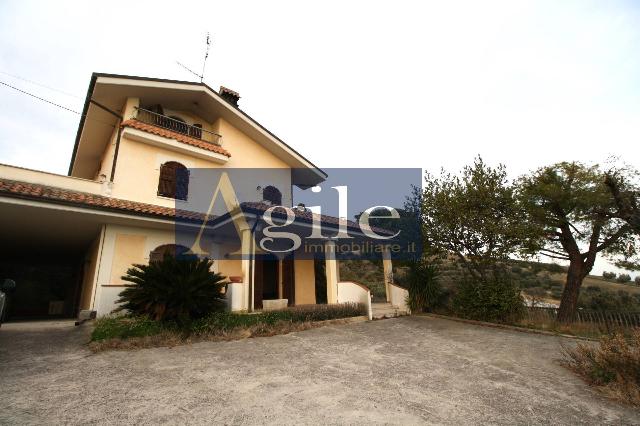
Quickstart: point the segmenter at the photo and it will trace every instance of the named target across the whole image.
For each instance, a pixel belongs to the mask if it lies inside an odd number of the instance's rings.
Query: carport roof
[[[123,212],[141,216],[147,216],[193,222],[202,222],[206,216],[202,213],[177,209],[94,194],[85,192],[77,191],[39,184],[0,178],[0,196],[4,196],[18,198],[49,202],[59,204],[86,207],[101,210]],[[260,216],[272,206],[259,202],[242,202],[241,207],[243,212]],[[314,214],[307,210],[293,208],[297,220],[307,223],[313,223]],[[332,227],[339,227],[340,219],[332,216],[320,215],[320,223]],[[209,216],[207,219],[215,224],[229,217],[229,213],[218,217]],[[354,221],[346,220],[347,228],[360,231],[359,225]],[[392,231],[372,226],[371,229],[381,234],[393,235]],[[279,212],[275,212],[275,216],[280,216]]]
[[[0,178],[0,196],[4,196],[50,202],[58,204],[72,205],[103,210],[131,213],[136,215],[182,219],[194,221],[202,220],[204,216],[200,213],[159,206],[150,204],[126,200],[94,194],[38,184]]]

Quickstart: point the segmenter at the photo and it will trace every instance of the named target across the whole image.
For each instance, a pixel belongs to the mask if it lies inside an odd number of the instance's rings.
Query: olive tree
[[[505,261],[518,250],[526,232],[521,212],[514,196],[514,185],[508,181],[506,169],[502,164],[495,168],[485,164],[479,156],[472,165],[464,167],[460,176],[442,171],[439,177],[427,173],[421,197],[421,213],[425,243],[429,249],[456,257],[473,276],[483,276],[500,262]]]

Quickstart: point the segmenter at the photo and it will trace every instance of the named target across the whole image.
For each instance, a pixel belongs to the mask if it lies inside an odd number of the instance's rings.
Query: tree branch
[[[624,225],[615,233],[611,236],[605,239],[602,244],[598,245],[596,250],[599,252],[605,250],[618,241],[622,237],[626,234],[632,231],[632,227],[628,225]]]
[[[562,260],[570,261],[568,260],[571,260],[567,257],[564,257],[552,255],[551,254],[541,253],[541,255],[551,258]]]

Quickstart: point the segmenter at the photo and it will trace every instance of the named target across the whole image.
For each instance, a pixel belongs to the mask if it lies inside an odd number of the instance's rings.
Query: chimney
[[[238,107],[238,102],[240,98],[240,97],[239,93],[227,88],[223,86],[220,86],[219,95],[226,101],[236,107]]]

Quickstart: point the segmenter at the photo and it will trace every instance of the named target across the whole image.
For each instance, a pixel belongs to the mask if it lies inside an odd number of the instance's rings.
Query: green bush
[[[342,304],[320,305],[303,305],[282,310],[262,312],[253,314],[224,312],[214,312],[204,317],[194,320],[189,324],[188,335],[219,334],[226,333],[236,329],[248,328],[259,325],[273,326],[281,322],[297,323],[321,321],[367,315],[367,307],[363,304],[346,303]],[[125,339],[131,337],[140,337],[156,335],[166,331],[174,332],[178,331],[182,332],[186,331],[174,322],[168,321],[155,321],[146,316],[111,316],[98,319],[91,338],[92,342],[114,338]]]
[[[225,303],[223,299],[222,290],[227,283],[221,275],[211,271],[213,261],[206,259],[199,259],[194,256],[176,257],[166,254],[161,261],[154,261],[147,265],[133,265],[121,279],[132,284],[121,292],[117,301],[121,306],[115,311],[125,311],[138,316],[147,316],[158,321],[175,321],[183,327],[187,326],[192,319],[201,318],[214,311],[225,309]]]
[[[640,276],[636,276],[634,281],[636,285],[640,285]]]
[[[464,318],[483,321],[506,323],[519,321],[524,312],[524,303],[518,286],[514,281],[509,273],[499,270],[495,270],[486,274],[484,278],[467,276],[461,280],[453,300],[453,309],[456,314]]]
[[[578,307],[589,310],[602,311],[636,311],[640,310],[640,294],[632,294],[624,290],[612,291],[603,290],[597,287],[587,287],[581,293],[578,300]]]
[[[602,275],[604,279],[612,280],[616,278],[616,273],[604,271]]]
[[[631,281],[631,275],[622,273],[617,276],[616,281],[620,283],[626,283]]]
[[[397,283],[408,289],[407,303],[412,312],[431,312],[435,308],[441,305],[443,295],[443,291],[439,281],[439,274],[436,265],[430,264],[421,260],[409,263],[407,272]]]
[[[155,321],[146,316],[107,316],[96,319],[95,327],[91,336],[92,341],[102,340],[116,337],[121,338],[138,337],[149,336],[158,334],[167,329],[175,328],[172,324]]]
[[[197,334],[225,332],[238,328],[244,328],[254,326],[259,324],[272,325],[282,321],[289,322],[312,322],[353,317],[367,315],[367,307],[363,304],[345,303],[343,304],[319,305],[303,305],[280,310],[270,311],[252,314],[242,314],[226,312],[214,313],[194,323],[193,332]]]

